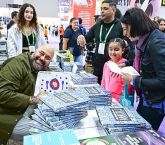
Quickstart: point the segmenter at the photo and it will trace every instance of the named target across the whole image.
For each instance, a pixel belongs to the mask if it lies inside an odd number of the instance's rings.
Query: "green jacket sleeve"
[[[22,93],[20,93],[21,87],[21,81],[23,81],[26,76],[26,68],[20,60],[15,58],[3,67],[0,72],[0,105],[5,107],[6,108],[10,108],[15,110],[26,109],[26,108],[28,105],[29,100],[29,96]]]

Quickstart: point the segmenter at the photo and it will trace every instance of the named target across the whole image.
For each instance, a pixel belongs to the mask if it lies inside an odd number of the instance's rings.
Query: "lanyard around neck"
[[[28,44],[29,47],[31,45],[30,42],[29,38],[27,34],[27,32],[24,28],[23,31],[24,31]],[[34,47],[34,33],[32,31],[32,37],[33,39],[32,44]]]
[[[102,37],[103,25],[101,25],[100,32],[100,42],[102,42],[106,43],[108,37],[110,33],[114,26],[114,24],[112,25],[111,26],[108,31],[107,35],[105,37],[104,41],[102,41]]]

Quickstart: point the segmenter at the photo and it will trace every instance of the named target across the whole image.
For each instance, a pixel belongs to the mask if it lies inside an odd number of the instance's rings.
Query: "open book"
[[[107,63],[111,71],[118,74],[127,73],[133,76],[140,76],[140,75],[132,66],[124,67],[122,68],[118,66],[119,65],[111,61],[110,61]]]

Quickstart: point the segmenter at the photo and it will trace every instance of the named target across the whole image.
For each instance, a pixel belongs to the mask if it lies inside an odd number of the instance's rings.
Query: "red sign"
[[[96,7],[96,0],[74,0],[73,7],[73,17],[82,18],[83,22],[83,26],[87,29],[89,29],[92,25],[93,27],[94,22],[94,18]]]

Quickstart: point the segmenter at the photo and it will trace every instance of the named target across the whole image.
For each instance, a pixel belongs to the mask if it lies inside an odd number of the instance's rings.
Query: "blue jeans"
[[[83,55],[79,55],[81,56],[74,56],[74,62],[79,62],[79,63],[83,64]]]

